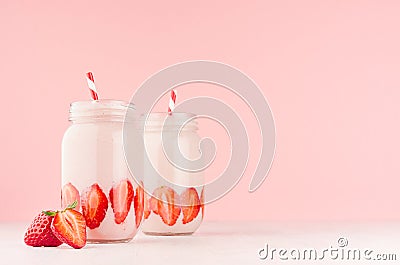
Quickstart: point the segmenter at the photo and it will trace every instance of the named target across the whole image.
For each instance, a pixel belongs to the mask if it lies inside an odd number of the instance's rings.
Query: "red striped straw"
[[[98,100],[98,95],[96,87],[94,81],[93,74],[91,72],[87,72],[89,73],[86,73],[86,77],[89,89],[90,89],[91,95],[92,100]]]
[[[168,114],[171,115],[175,107],[176,97],[177,93],[176,89],[172,89],[171,92],[169,104],[168,110]]]

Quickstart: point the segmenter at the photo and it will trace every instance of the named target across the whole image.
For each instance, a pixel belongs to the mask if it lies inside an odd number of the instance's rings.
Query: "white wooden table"
[[[28,224],[20,224],[0,223],[0,264],[55,264],[59,265],[66,264],[105,264],[109,265],[120,264],[143,264],[147,265],[156,264],[290,264],[400,264],[400,222],[360,223],[299,222],[258,222],[204,222],[201,228],[192,236],[166,237],[160,237],[146,236],[140,233],[130,243],[101,245],[91,244],[80,250],[76,250],[64,245],[57,248],[35,248],[26,246],[23,241],[23,235]],[[323,249],[331,247],[341,249],[373,249],[372,258],[376,258],[375,254],[396,254],[396,261],[358,260],[333,260],[327,257],[322,260],[292,260],[292,256],[288,256],[288,260],[281,260],[277,254],[280,248],[285,248],[288,252],[292,249],[297,249],[303,253],[305,248],[315,248],[321,255]],[[270,247],[269,252],[273,248],[277,249],[273,261],[270,255],[264,260],[260,259],[259,254],[260,249],[264,248],[266,243]],[[338,241],[341,237],[347,240],[348,246],[340,248]],[[265,251],[260,253],[265,256]]]

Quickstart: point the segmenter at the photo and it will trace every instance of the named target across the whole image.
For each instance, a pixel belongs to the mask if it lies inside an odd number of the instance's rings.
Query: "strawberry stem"
[[[49,216],[55,216],[57,212],[53,211],[43,211],[41,212]]]
[[[66,210],[73,209],[76,207],[78,202],[75,199],[75,201],[66,207],[62,212],[65,212]],[[41,212],[49,216],[54,216],[60,211],[43,211]]]
[[[64,211],[69,209],[73,209],[78,205],[76,204],[78,203],[76,199],[74,202],[67,206],[65,210]]]

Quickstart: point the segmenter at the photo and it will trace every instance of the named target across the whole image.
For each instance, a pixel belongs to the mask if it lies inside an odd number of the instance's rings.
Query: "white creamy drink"
[[[122,101],[108,100],[101,100],[97,101],[85,101],[71,103],[70,120],[72,124],[65,133],[62,144],[62,201],[63,207],[75,200],[79,202],[78,210],[82,212],[85,218],[87,227],[87,242],[125,242],[130,240],[134,237],[141,222],[143,214],[143,189],[137,185],[128,168],[125,159],[123,145],[123,121],[127,109],[133,110],[133,105]]]
[[[152,113],[148,116],[144,132],[144,145],[149,161],[144,163],[144,180],[146,189],[144,205],[144,222],[141,228],[144,233],[154,235],[171,235],[190,234],[197,230],[201,223],[203,218],[204,207],[203,203],[204,199],[203,184],[204,186],[204,174],[200,171],[192,171],[185,170],[188,163],[186,160],[193,161],[201,157],[199,146],[200,138],[197,133],[197,123],[192,120],[187,123],[184,123],[194,115],[186,113],[173,113],[169,115],[170,122],[163,127],[164,121],[168,113]],[[173,144],[178,139],[178,145]],[[162,141],[163,133],[165,141]],[[168,160],[166,153],[170,156]]]

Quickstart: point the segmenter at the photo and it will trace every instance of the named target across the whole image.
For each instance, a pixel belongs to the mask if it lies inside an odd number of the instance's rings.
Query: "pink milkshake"
[[[123,123],[126,111],[134,111],[134,105],[122,101],[112,100],[98,100],[94,101],[87,101],[75,102],[71,104],[69,121],[73,124],[66,130],[62,143],[62,207],[76,200],[79,202],[77,208],[85,217],[87,228],[87,241],[92,243],[123,242],[129,241],[134,237],[141,222],[144,208],[142,187],[138,186],[128,168],[125,160],[123,146]]]

